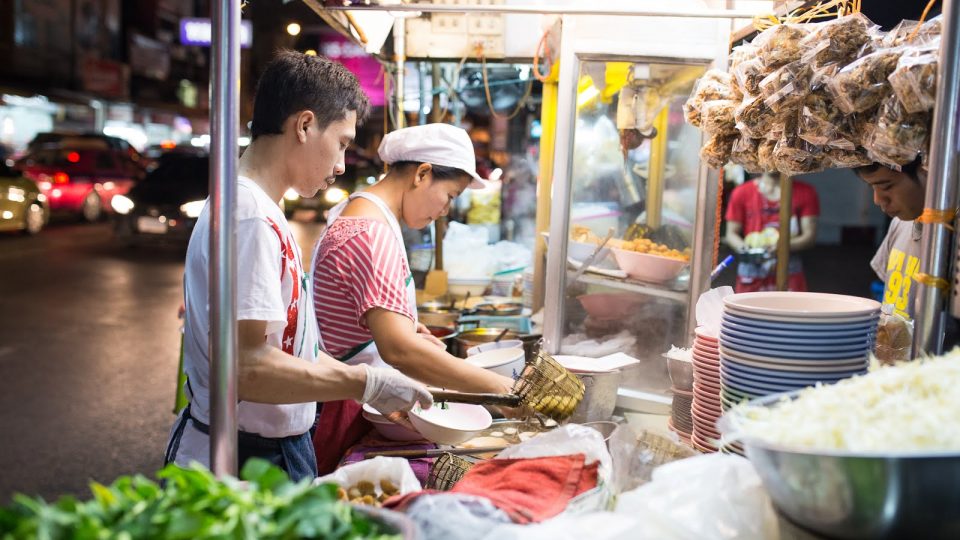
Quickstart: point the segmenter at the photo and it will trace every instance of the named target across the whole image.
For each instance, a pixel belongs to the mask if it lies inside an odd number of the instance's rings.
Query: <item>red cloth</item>
[[[347,451],[372,429],[372,424],[361,416],[362,405],[352,400],[346,400],[322,403],[321,409],[313,439],[319,475],[331,474],[337,467]]]
[[[495,459],[482,462],[471,468],[449,492],[485,497],[502,510],[516,523],[524,524],[542,521],[555,516],[564,510],[573,498],[596,487],[599,462],[585,465],[585,454],[563,456],[523,459]],[[405,509],[419,496],[437,492],[433,491],[424,491],[390,499],[385,506],[399,510]]]

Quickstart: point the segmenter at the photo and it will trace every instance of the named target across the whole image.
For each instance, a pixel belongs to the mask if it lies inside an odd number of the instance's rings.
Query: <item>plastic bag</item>
[[[588,465],[599,461],[598,474],[598,480],[606,483],[610,482],[612,470],[612,459],[600,432],[590,427],[577,424],[566,424],[551,431],[545,432],[525,441],[507,448],[497,455],[497,459],[532,458],[578,454],[584,454]]]
[[[884,35],[880,42],[881,47],[894,47],[904,45],[919,45],[928,44],[939,39],[941,35],[942,16],[937,16],[921,24],[917,21],[913,20],[904,20],[899,23],[892,29]],[[917,25],[921,27],[917,31]]]
[[[897,66],[887,79],[900,102],[908,113],[917,113],[932,110],[935,104],[938,54],[937,49],[915,49],[905,53],[898,62]]]
[[[730,157],[731,162],[741,166],[748,172],[756,174],[764,172],[764,168],[761,164],[759,159],[758,152],[760,141],[761,140],[747,137],[739,137],[735,141],[732,147]]]
[[[820,148],[805,141],[798,136],[796,128],[796,122],[790,122],[785,125],[783,133],[773,149],[773,163],[776,169],[786,175],[791,176],[808,173],[818,172],[824,169],[827,164],[824,154]]]
[[[482,540],[650,540],[670,540],[665,537],[656,535],[657,531],[638,535],[637,528],[642,526],[633,517],[609,512],[594,512],[576,515],[562,514],[555,518],[533,525],[501,525],[489,532]]]
[[[819,87],[813,89],[804,99],[798,118],[797,128],[799,137],[810,144],[849,150],[855,149],[851,120],[834,106],[832,98],[825,88]]]
[[[743,62],[757,57],[758,53],[758,47],[750,43],[733,47],[729,56],[729,67],[731,74],[735,68]]]
[[[827,147],[823,148],[828,165],[834,168],[855,168],[870,165],[873,161],[862,148],[857,147],[853,149],[847,149]]]
[[[646,431],[638,434],[629,426],[624,424],[617,427],[611,435],[608,443],[613,461],[613,489],[616,494],[631,490],[650,481],[655,469],[670,462],[695,456],[697,452],[691,448],[681,444],[674,434],[672,439]]]
[[[686,121],[696,127],[701,127],[701,110],[705,102],[717,100],[733,99],[735,97],[731,87],[732,78],[730,74],[717,70],[708,70],[696,83],[689,99],[684,103],[683,108]]]
[[[710,168],[719,169],[723,167],[729,160],[733,144],[738,135],[724,134],[717,134],[710,137],[701,149],[700,153],[700,157]]]
[[[498,526],[512,522],[507,514],[495,506],[486,498],[463,494],[445,493],[419,496],[404,513],[418,525],[421,540],[478,540],[483,538]]]
[[[776,139],[760,139],[757,151],[757,159],[759,167],[762,169],[762,172],[773,171],[776,169],[773,157],[773,152],[777,143]]]
[[[893,166],[901,166],[913,162],[921,152],[927,149],[929,137],[930,114],[924,112],[911,114],[906,112],[904,107],[896,96],[891,95],[884,99],[876,118],[875,125],[868,138],[863,141],[863,145],[871,158],[881,163]]]
[[[739,104],[739,102],[734,100],[713,100],[703,104],[701,111],[701,128],[707,133],[711,135],[731,135],[737,133],[736,124],[734,117],[734,112]]]
[[[379,456],[372,459],[354,463],[341,467],[331,474],[315,479],[313,484],[335,483],[346,491],[363,481],[371,482],[375,487],[375,500],[385,493],[381,482],[388,481],[399,490],[395,493],[386,493],[386,495],[414,493],[423,490],[415,474],[406,459]]]
[[[813,25],[812,31],[801,40],[800,45],[802,51],[801,60],[815,69],[831,65],[843,66],[857,58],[862,48],[870,42],[878,27],[871,22],[865,15],[858,13],[839,18],[834,20]]]
[[[765,67],[772,70],[789,63],[797,61],[801,58],[801,41],[809,32],[809,25],[791,24],[780,24],[767,29],[762,32],[755,37],[752,44],[758,48],[757,55]]]
[[[747,97],[734,112],[734,116],[736,123],[736,127],[740,132],[749,137],[756,138],[763,138],[767,137],[773,128],[774,124],[778,122],[778,116],[766,103],[762,96]]]
[[[733,68],[732,72],[744,94],[751,96],[759,95],[759,83],[771,72],[765,66],[760,56],[747,60],[745,60]]]
[[[796,109],[810,91],[810,83],[813,72],[809,65],[801,62],[793,62],[779,68],[766,77],[759,83],[760,91],[764,98],[764,103],[773,111],[779,113]]]
[[[846,114],[867,111],[877,106],[883,98],[891,93],[888,77],[895,70],[904,49],[882,49],[862,57],[841,69],[836,75],[828,81],[827,87],[834,99],[835,104]]]
[[[894,313],[893,306],[886,303],[882,308],[878,324],[876,338],[873,353],[880,362],[887,365],[902,361],[907,361],[911,359],[913,332],[913,322],[906,319],[898,314]]]
[[[678,461],[661,466],[653,472],[652,481],[634,490],[620,494],[615,512],[635,518],[639,528],[623,538],[761,540],[779,538],[778,521],[769,497],[752,465],[744,458],[728,455],[712,454]]]

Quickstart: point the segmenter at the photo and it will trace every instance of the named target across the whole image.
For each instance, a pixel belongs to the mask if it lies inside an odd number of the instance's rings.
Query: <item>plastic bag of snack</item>
[[[785,124],[782,135],[774,147],[772,157],[775,169],[786,175],[791,176],[822,171],[826,166],[827,161],[823,152],[820,148],[805,141],[798,136],[794,120]]]
[[[775,171],[776,167],[774,162],[773,153],[779,139],[766,139],[766,138],[759,141],[757,149],[757,159],[761,172]]]
[[[757,96],[753,97],[746,97],[734,112],[734,116],[736,128],[747,136],[754,138],[763,138],[769,135],[771,129],[778,120],[777,114],[766,104],[763,96]]]
[[[759,94],[759,83],[771,72],[764,65],[760,57],[756,57],[742,62],[732,71],[739,87],[745,95],[755,96]]]
[[[827,83],[827,87],[833,97],[836,104],[844,113],[849,114],[866,111],[876,107],[885,96],[891,93],[890,85],[887,79],[895,69],[903,52],[902,47],[893,49],[882,49],[862,57],[844,67],[833,77]]]
[[[927,149],[931,116],[926,112],[916,113],[908,113],[897,97],[892,95],[884,99],[876,117],[874,127],[862,144],[873,160],[892,166],[904,165],[913,162],[920,152]]]
[[[739,137],[733,143],[729,160],[733,163],[742,166],[747,172],[756,174],[764,172],[764,168],[759,161],[758,151],[761,140],[747,137]]]
[[[823,150],[827,161],[830,167],[837,168],[855,168],[870,165],[873,161],[862,148],[856,147],[850,150],[846,149],[830,147],[824,147]]]
[[[808,35],[810,25],[788,24],[780,24],[767,29],[756,36],[751,43],[758,48],[757,55],[765,67],[771,70],[801,59],[801,41]]]
[[[884,35],[880,41],[881,47],[893,47],[905,45],[917,46],[929,43],[938,39],[941,34],[941,26],[942,16],[938,16],[923,23],[913,20],[904,20]]]
[[[913,334],[913,322],[906,319],[900,315],[895,313],[891,304],[883,304],[879,318],[874,348],[873,352],[877,359],[883,364],[889,365],[897,362],[911,360]]]
[[[856,59],[862,48],[871,41],[871,37],[876,31],[877,27],[864,15],[857,13],[826,22],[812,25],[812,31],[801,40],[800,45],[802,51],[801,60],[816,69],[833,64],[842,66]]]
[[[683,105],[685,117],[688,123],[696,127],[701,127],[701,110],[704,103],[716,100],[734,99],[734,95],[731,89],[731,75],[725,72],[717,70],[708,70],[696,83],[690,97]]]
[[[701,148],[700,155],[701,159],[706,163],[708,167],[715,169],[720,169],[729,161],[733,144],[737,138],[737,135],[721,134],[715,134],[709,138],[706,144]]]
[[[792,62],[777,69],[759,83],[759,88],[767,106],[775,112],[783,112],[796,109],[810,90],[810,83],[813,72],[809,65],[802,62]]]
[[[896,67],[887,79],[889,83],[900,102],[908,113],[917,113],[933,109],[935,103],[938,54],[936,49],[920,48],[904,53],[900,58]]]
[[[758,47],[749,43],[733,47],[729,56],[729,68],[731,72],[744,61],[756,58],[758,54]]]
[[[701,110],[701,128],[710,135],[717,134],[734,134],[737,132],[734,112],[739,105],[739,102],[734,100],[713,100],[703,104]]]
[[[856,146],[853,142],[851,119],[838,110],[834,105],[832,98],[824,87],[813,88],[804,99],[798,117],[798,136],[812,145],[829,146],[842,149],[853,150]]]

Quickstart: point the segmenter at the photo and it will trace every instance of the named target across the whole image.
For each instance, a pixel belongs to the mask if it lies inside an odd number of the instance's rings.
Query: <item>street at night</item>
[[[121,474],[154,474],[162,465],[164,447],[172,420],[180,339],[177,312],[181,303],[184,248],[172,245],[123,249],[115,240],[109,224],[53,223],[37,237],[0,234],[0,369],[0,424],[6,429],[0,448],[0,462],[6,470],[0,477],[0,499],[6,502],[16,492],[42,495],[49,500],[66,493],[87,494],[90,479],[108,483]],[[293,223],[302,246],[310,246],[318,226]]]

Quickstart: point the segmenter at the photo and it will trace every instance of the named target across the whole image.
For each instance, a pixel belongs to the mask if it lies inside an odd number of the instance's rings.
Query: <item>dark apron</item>
[[[281,438],[269,438],[238,430],[237,446],[238,452],[238,470],[242,469],[247,460],[254,458],[263,459],[284,470],[293,482],[307,478],[312,479],[317,477],[317,464],[310,432]],[[165,455],[165,464],[172,463],[175,459],[184,430],[188,421],[192,422],[195,428],[209,436],[209,426],[195,419],[190,413],[190,405],[188,404],[172,436]]]

